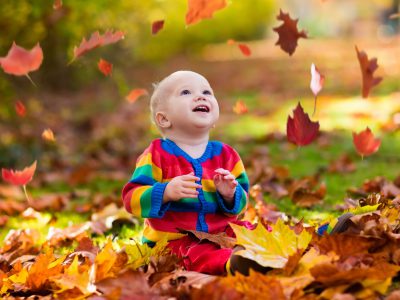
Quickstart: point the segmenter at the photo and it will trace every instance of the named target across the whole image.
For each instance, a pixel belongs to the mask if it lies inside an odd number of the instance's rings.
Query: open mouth
[[[208,113],[210,110],[208,106],[204,105],[200,105],[198,106],[197,106],[191,111],[196,112],[204,112]]]

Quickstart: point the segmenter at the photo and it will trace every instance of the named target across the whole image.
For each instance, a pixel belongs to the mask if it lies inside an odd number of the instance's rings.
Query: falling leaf
[[[18,100],[15,104],[15,109],[16,111],[19,116],[24,117],[26,114],[26,110],[25,106],[22,102]]]
[[[375,139],[373,134],[371,130],[370,130],[368,126],[365,130],[357,134],[357,133],[353,132],[353,143],[355,147],[357,152],[363,157],[368,156],[378,151],[381,144],[381,140],[377,138]]]
[[[373,77],[373,73],[375,72],[378,67],[377,60],[377,58],[373,58],[369,60],[367,55],[366,52],[358,50],[357,46],[355,46],[355,47],[360,65],[362,74],[362,96],[363,98],[367,98],[372,87],[373,87],[379,84],[383,78],[381,77]]]
[[[140,97],[144,95],[148,95],[148,93],[146,89],[145,89],[137,88],[139,89],[134,89],[130,91],[130,93],[126,96],[126,100],[132,103],[134,102]]]
[[[238,43],[234,40],[233,39],[229,39],[227,42],[228,45],[237,45],[239,49],[244,56],[250,56],[251,54],[251,50],[248,45],[247,45],[243,43]]]
[[[244,114],[248,112],[248,109],[246,105],[242,100],[238,100],[237,102],[236,100],[235,106],[234,104],[233,110],[236,114],[240,115]]]
[[[163,20],[157,20],[159,21],[154,21],[152,24],[152,34],[155,35],[162,29],[163,29],[165,21]]]
[[[297,28],[298,18],[297,20],[291,19],[288,13],[287,14],[280,10],[280,14],[277,17],[278,20],[283,21],[283,24],[280,26],[272,29],[277,32],[279,36],[278,40],[275,45],[280,45],[281,49],[291,55],[293,54],[297,46],[297,42],[299,38],[308,38],[306,33],[303,29],[300,33]]]
[[[53,7],[54,10],[56,10],[60,9],[63,5],[62,0],[54,0]]]
[[[400,18],[400,13],[396,13],[391,15],[388,17],[391,19]]]
[[[293,143],[299,146],[304,146],[309,144],[317,137],[319,130],[319,122],[312,122],[309,117],[304,111],[299,101],[292,118],[288,115],[287,126],[287,135],[288,141]]]
[[[43,53],[39,43],[37,43],[35,47],[30,50],[27,50],[19,46],[15,42],[14,41],[6,57],[0,57],[0,65],[5,73],[14,75],[19,76],[25,75],[33,83],[31,79],[28,74],[30,72],[35,71],[41,66],[43,59]]]
[[[315,114],[316,108],[317,95],[321,90],[323,86],[325,80],[325,76],[320,73],[313,63],[312,62],[311,69],[311,78],[310,87],[313,93],[315,98],[314,101],[314,108],[313,115]]]
[[[246,250],[239,250],[236,254],[252,260],[265,267],[284,268],[290,256],[294,254],[300,249],[305,250],[307,247],[311,239],[311,235],[304,230],[298,235],[288,226],[284,224],[282,220],[278,219],[277,223],[272,226],[272,232],[267,231],[263,225],[259,223],[254,230],[250,230],[242,226],[231,224],[230,225],[234,231],[237,239],[237,244],[244,246]]]
[[[106,76],[110,75],[112,73],[113,65],[107,61],[103,59],[100,59],[98,63],[98,69]]]
[[[87,41],[84,37],[79,47],[74,46],[74,56],[72,61],[88,52],[89,51],[94,49],[98,47],[110,44],[115,43],[119,41],[124,38],[124,32],[120,31],[116,31],[114,34],[111,30],[109,30],[104,33],[104,35],[100,35],[98,31],[92,33],[91,37]]]
[[[42,133],[42,138],[47,141],[54,142],[55,142],[55,138],[54,134],[52,130],[48,128],[49,129],[45,129]]]
[[[208,18],[212,18],[215,11],[222,9],[227,5],[227,0],[188,0],[188,10],[186,14],[186,25],[194,24],[204,19]]]
[[[2,174],[3,180],[10,183],[14,185],[25,185],[29,182],[31,181],[36,169],[36,161],[34,161],[34,163],[30,166],[25,168],[21,171],[8,170],[3,168],[2,169]]]

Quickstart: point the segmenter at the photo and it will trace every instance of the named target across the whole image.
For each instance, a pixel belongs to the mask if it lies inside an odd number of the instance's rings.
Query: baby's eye
[[[186,89],[182,91],[181,91],[180,95],[186,95],[190,94],[190,91]]]
[[[210,95],[212,94],[211,91],[207,90],[205,90],[204,89],[203,94]]]

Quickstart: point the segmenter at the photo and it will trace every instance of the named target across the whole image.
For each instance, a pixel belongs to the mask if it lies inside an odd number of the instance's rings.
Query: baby
[[[187,71],[177,71],[166,77],[156,86],[150,102],[152,117],[163,137],[153,141],[138,159],[135,170],[130,181],[123,188],[122,195],[125,208],[134,215],[145,218],[143,237],[143,241],[151,246],[167,235],[171,252],[183,259],[183,265],[187,270],[219,275],[224,274],[231,264],[232,249],[221,248],[216,244],[205,241],[200,242],[196,238],[180,233],[179,229],[216,233],[224,232],[233,237],[229,222],[252,228],[252,224],[237,220],[238,216],[247,208],[249,183],[241,158],[233,148],[218,141],[209,141],[209,134],[219,117],[219,106],[209,82],[198,73]]]

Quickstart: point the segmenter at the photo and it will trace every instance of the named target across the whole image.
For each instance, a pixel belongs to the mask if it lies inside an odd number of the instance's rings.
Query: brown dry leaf
[[[222,248],[233,248],[236,243],[236,239],[228,236],[225,232],[215,233],[211,234],[206,232],[202,232],[193,230],[178,229],[178,231],[182,233],[191,235],[195,237],[201,241],[206,240],[207,240],[218,245]]]
[[[298,31],[297,26],[298,19],[295,20],[290,18],[289,13],[284,13],[281,9],[280,13],[277,17],[278,20],[283,21],[283,24],[280,26],[272,29],[277,32],[279,36],[279,38],[275,45],[280,45],[281,49],[291,55],[293,54],[297,46],[297,42],[299,38],[307,38],[307,33],[303,30],[300,32]]]
[[[62,229],[51,227],[49,229],[47,237],[47,240],[50,245],[54,247],[62,245],[66,245],[70,244],[73,240],[81,238],[88,235],[87,233],[91,227],[91,222],[86,222],[84,223],[70,226],[66,228]]]
[[[32,206],[35,210],[40,211],[59,211],[63,210],[69,201],[68,197],[59,193],[56,193],[52,194],[47,194],[36,197],[32,203]]]
[[[27,207],[27,203],[9,199],[10,200],[0,200],[0,213],[4,213],[10,216],[13,215],[18,214],[24,211]]]
[[[12,261],[18,257],[28,254],[36,254],[39,252],[37,247],[35,246],[35,242],[39,240],[39,231],[32,229],[10,230],[7,235],[4,239],[2,248],[0,248],[0,253],[4,259],[8,262]]]
[[[341,173],[339,174],[347,173],[351,173],[355,171],[356,170],[356,166],[353,161],[348,154],[342,154],[339,158],[335,160],[330,162],[328,169],[328,172],[333,173]]]
[[[376,58],[368,59],[366,52],[358,50],[357,46],[356,45],[355,47],[360,65],[362,74],[362,96],[363,98],[367,98],[372,87],[379,84],[383,78],[381,77],[374,77],[374,73],[378,67],[377,60]]]
[[[219,280],[216,280],[204,286],[199,289],[195,288],[191,290],[190,299],[195,300],[205,300],[203,299],[212,300],[228,299],[231,300],[240,300],[245,299],[244,295],[235,290],[234,286],[227,284],[223,283]]]
[[[291,185],[289,189],[290,195],[291,200],[297,205],[301,207],[310,207],[316,204],[319,204],[326,195],[326,187],[325,183],[321,183],[317,190],[313,191],[316,186],[318,182],[317,176],[312,177],[306,177],[302,179],[294,181]]]

